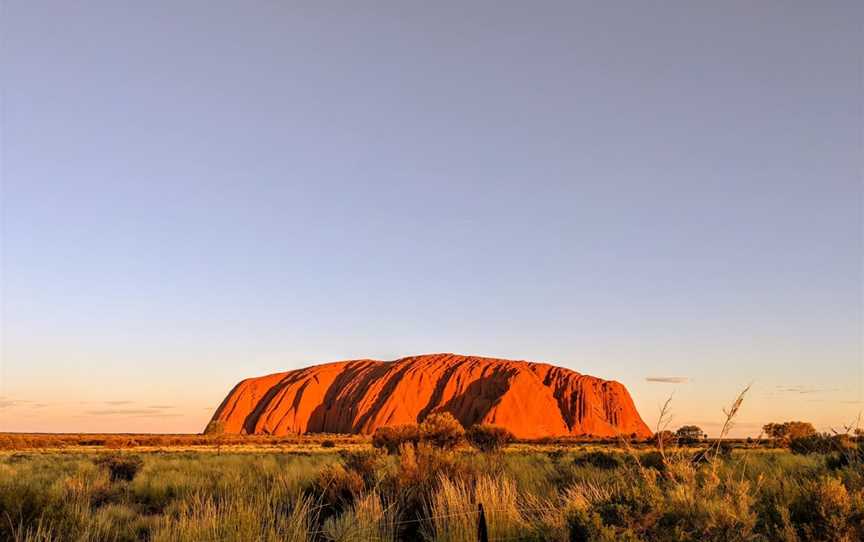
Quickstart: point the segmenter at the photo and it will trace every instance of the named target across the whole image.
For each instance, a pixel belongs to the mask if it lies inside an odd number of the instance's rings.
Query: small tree
[[[465,435],[468,442],[483,452],[492,452],[497,451],[511,442],[515,439],[514,435],[504,427],[497,426],[489,424],[472,425],[466,432]]]
[[[681,427],[675,432],[675,436],[681,444],[693,444],[705,439],[705,434],[700,427],[693,425],[686,425]]]
[[[372,440],[373,447],[377,448],[384,449],[390,454],[397,454],[402,446],[407,444],[412,445],[416,445],[419,440],[419,427],[414,424],[407,424],[403,425],[378,427],[373,435]]]
[[[770,423],[763,426],[763,432],[769,437],[784,444],[788,444],[791,440],[814,435],[817,433],[812,424],[808,422],[796,421],[789,421],[782,423]]]
[[[451,414],[447,412],[429,414],[420,425],[419,430],[420,440],[426,442],[436,447],[447,449],[453,448],[462,442],[465,434],[465,430],[458,420]]]

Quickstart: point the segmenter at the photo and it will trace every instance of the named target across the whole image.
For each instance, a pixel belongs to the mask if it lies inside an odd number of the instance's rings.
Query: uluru
[[[542,363],[450,354],[431,354],[386,361],[366,359],[335,362],[243,380],[234,387],[215,412],[211,421],[220,422],[225,433],[282,435],[312,433],[339,433],[372,434],[378,427],[421,422],[431,412],[450,412],[466,427],[484,422],[504,427],[520,438],[537,438],[551,436],[650,436],[651,432],[640,416],[627,389],[618,382],[581,374],[572,370]]]

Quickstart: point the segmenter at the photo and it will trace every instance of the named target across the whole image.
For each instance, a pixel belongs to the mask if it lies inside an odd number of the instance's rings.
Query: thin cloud
[[[157,413],[152,410],[146,409],[103,409],[99,410],[95,410],[87,411],[86,414],[96,416],[132,415],[144,415]]]
[[[10,408],[14,407],[29,404],[34,402],[30,400],[11,399],[4,396],[0,398],[0,409]]]
[[[147,409],[148,408],[153,409],[169,409],[174,408],[174,405],[148,405]]]
[[[115,405],[122,405],[131,404],[134,402],[130,400],[113,400],[111,401],[104,401],[104,404]]]
[[[688,377],[672,376],[652,376],[650,377],[646,377],[646,382],[663,383],[674,383],[678,384],[682,383],[686,383],[689,381]]]
[[[161,408],[153,407],[143,408],[127,408],[103,409],[86,411],[85,414],[91,416],[119,416],[149,418],[158,418],[181,417],[182,413],[164,412],[164,408],[171,408],[173,407],[163,405]]]
[[[739,428],[761,429],[765,425],[761,422],[749,421],[734,421],[734,427]],[[724,424],[723,422],[713,421],[688,421],[687,424],[690,424],[705,428],[721,428]]]
[[[775,387],[776,391],[781,393],[802,394],[802,395],[809,394],[827,393],[834,392],[839,392],[840,388],[820,388],[815,386],[799,385],[794,385],[790,386],[784,385],[779,385]]]

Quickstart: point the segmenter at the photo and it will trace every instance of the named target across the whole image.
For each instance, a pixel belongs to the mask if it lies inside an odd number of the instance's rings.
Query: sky
[[[862,177],[864,169],[864,3],[853,1],[601,3],[555,2],[80,2],[5,0],[0,5],[0,168],[2,219],[0,431],[97,432],[199,432],[232,386],[241,379],[335,360],[450,352],[549,362],[627,385],[644,420],[654,428],[662,404],[671,394],[672,428],[692,422],[714,435],[736,393],[751,384],[733,435],[756,435],[764,422],[803,419],[822,429],[843,427],[864,410],[862,344]]]

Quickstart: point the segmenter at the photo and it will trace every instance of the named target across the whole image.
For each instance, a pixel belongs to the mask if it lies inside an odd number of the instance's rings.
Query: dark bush
[[[827,459],[826,464],[829,469],[839,469],[854,465],[860,468],[864,467],[864,444],[856,443],[850,441],[850,445],[831,454]]]
[[[108,470],[110,481],[129,481],[133,480],[135,476],[143,465],[143,461],[138,455],[108,455],[96,459],[95,463],[99,466]]]
[[[429,414],[419,427],[420,436],[420,440],[438,448],[448,449],[453,448],[460,444],[464,440],[465,431],[459,421],[451,414],[447,412]]]
[[[649,451],[639,456],[640,463],[643,467],[663,471],[667,468],[662,454],[657,451]]]
[[[353,502],[356,497],[365,491],[365,484],[362,476],[354,470],[347,469],[342,465],[337,463],[328,465],[320,470],[308,490],[310,496],[320,500],[323,511],[329,511],[331,515],[343,510]]]
[[[332,440],[327,439],[321,442],[321,447],[324,448],[334,448],[336,443]]]
[[[621,455],[613,452],[601,451],[593,451],[577,456],[574,460],[574,464],[578,466],[589,466],[601,469],[606,469],[610,470],[619,468],[623,466],[625,462]]]
[[[829,453],[833,451],[834,445],[830,436],[816,433],[809,435],[797,437],[790,439],[789,444],[790,451],[795,454],[804,455]]]
[[[793,454],[806,455],[820,453],[829,453],[832,447],[830,440],[826,436],[818,434],[816,434],[792,438],[789,442],[789,447]]]
[[[675,435],[672,431],[666,430],[662,430],[654,434],[649,440],[652,443],[665,446],[671,445],[676,443],[676,439]]]
[[[407,425],[387,426],[378,428],[373,435],[372,440],[372,445],[376,448],[384,449],[390,454],[398,454],[400,447],[404,444],[416,445],[419,440],[419,428],[417,425],[405,424]]]
[[[558,461],[565,456],[565,452],[562,448],[557,448],[550,450],[546,453],[550,460],[554,462]]]
[[[340,455],[347,470],[357,473],[363,480],[367,484],[371,485],[374,481],[378,470],[381,465],[380,461],[383,456],[379,450],[370,450],[351,451],[349,452],[343,451]]]
[[[590,512],[585,509],[576,509],[569,514],[567,520],[567,525],[570,532],[569,538],[571,542],[582,542],[605,541],[619,540],[628,542],[634,539],[631,533],[627,532],[625,533],[617,532],[615,528],[604,524],[603,520],[599,514],[595,512]]]
[[[789,447],[792,452],[800,455],[837,453],[844,454],[854,451],[857,447],[855,443],[849,436],[844,434],[838,435],[833,435],[816,433],[811,435],[804,436],[791,439],[789,443]]]
[[[484,452],[492,452],[500,450],[503,447],[512,442],[515,438],[512,433],[505,428],[489,424],[473,425],[466,431],[465,436],[469,443]]]

